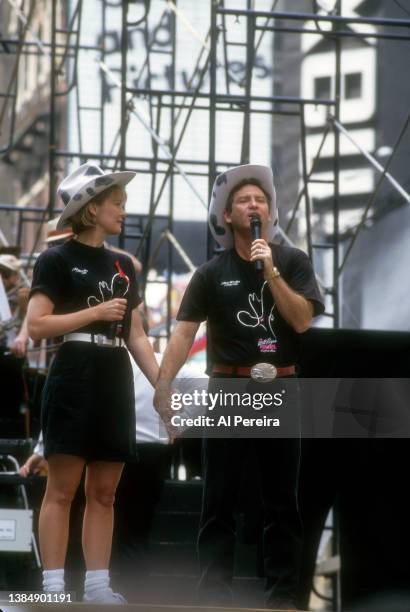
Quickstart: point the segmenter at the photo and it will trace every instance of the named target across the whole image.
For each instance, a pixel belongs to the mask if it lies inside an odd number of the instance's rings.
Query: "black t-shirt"
[[[129,335],[132,310],[141,302],[134,268],[131,260],[127,255],[112,251],[104,247],[92,247],[81,243],[75,240],[71,240],[63,244],[49,249],[41,254],[35,263],[30,297],[38,291],[47,295],[54,305],[54,314],[65,314],[74,312],[97,305],[114,297],[123,297],[127,299],[127,306],[126,313],[122,322],[122,330],[119,334],[126,340]],[[105,321],[90,324],[75,331],[106,335],[109,329],[110,323]]]
[[[264,361],[280,367],[296,364],[298,356],[298,335],[279,313],[268,285],[261,273],[256,273],[254,263],[243,260],[234,249],[223,253],[200,267],[193,276],[184,295],[177,317],[178,320],[198,322],[208,320],[208,340],[211,362],[247,366]],[[315,316],[324,313],[323,302],[310,261],[303,251],[289,247],[272,245],[273,259],[283,278],[293,290],[312,302]]]

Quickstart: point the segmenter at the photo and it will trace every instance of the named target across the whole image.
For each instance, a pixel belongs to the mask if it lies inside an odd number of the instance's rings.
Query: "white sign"
[[[0,519],[0,541],[14,541],[16,538],[16,521],[14,520]]]
[[[32,535],[33,511],[26,509],[8,509],[0,508],[0,552],[31,552]]]
[[[6,293],[1,276],[0,277],[0,321],[4,321],[10,319],[12,315],[10,309],[9,304]]]

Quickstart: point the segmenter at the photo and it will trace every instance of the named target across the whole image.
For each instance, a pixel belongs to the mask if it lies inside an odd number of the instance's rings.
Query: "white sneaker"
[[[84,602],[95,603],[109,604],[116,605],[123,605],[127,603],[126,599],[120,594],[115,592],[109,587],[96,591],[92,595],[84,594],[83,599]]]

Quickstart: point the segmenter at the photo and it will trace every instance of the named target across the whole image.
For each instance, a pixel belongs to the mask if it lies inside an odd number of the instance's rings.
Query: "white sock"
[[[109,571],[107,568],[102,570],[90,570],[86,571],[84,587],[84,591],[86,595],[90,595],[94,594],[99,591],[103,590],[109,587],[110,582]]]
[[[43,592],[63,592],[65,588],[64,573],[64,569],[57,569],[53,570],[43,570]]]

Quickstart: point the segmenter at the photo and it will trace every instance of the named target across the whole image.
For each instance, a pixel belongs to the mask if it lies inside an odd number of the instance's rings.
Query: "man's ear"
[[[223,213],[225,222],[228,224],[232,223],[231,222],[231,213],[224,209]]]

